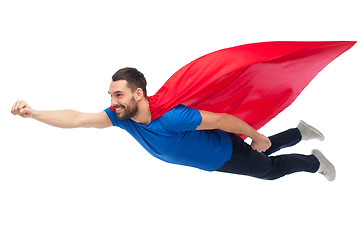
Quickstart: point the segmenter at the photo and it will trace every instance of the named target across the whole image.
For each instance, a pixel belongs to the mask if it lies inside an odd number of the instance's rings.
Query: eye
[[[116,94],[117,97],[121,97],[123,95],[119,93],[120,94]]]

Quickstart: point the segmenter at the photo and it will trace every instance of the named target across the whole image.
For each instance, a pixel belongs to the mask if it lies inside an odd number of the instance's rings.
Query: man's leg
[[[294,128],[269,137],[269,141],[270,140],[272,145],[271,146],[268,150],[264,152],[267,156],[273,153],[278,151],[283,148],[289,147],[295,145],[301,141],[302,139],[301,134],[298,128]]]
[[[293,128],[270,137],[269,138],[272,144],[272,145],[264,154],[269,155],[283,148],[289,147],[294,145],[298,143],[302,140],[308,141],[306,140],[316,139],[322,141],[324,140],[324,137],[322,133],[318,130],[312,126],[308,124],[303,121],[300,121],[297,127],[298,128]]]
[[[246,143],[239,137],[234,134],[230,134],[233,145],[233,152],[230,160],[223,165],[218,171],[238,174],[250,176],[263,179],[271,180],[276,179],[291,173],[304,171],[314,173],[319,169],[320,164],[317,158],[313,155],[309,155],[291,154],[275,156],[268,156],[264,153],[260,153],[252,149],[251,146]],[[289,131],[289,130],[282,133],[293,136],[297,135],[295,130]],[[282,142],[275,141],[274,150],[278,149],[280,146],[284,146]],[[294,137],[294,143],[299,139]],[[276,136],[274,140],[278,140]]]

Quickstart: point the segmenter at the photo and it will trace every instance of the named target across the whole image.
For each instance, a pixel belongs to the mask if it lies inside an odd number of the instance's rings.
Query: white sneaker
[[[320,163],[320,166],[317,172],[325,176],[325,178],[329,181],[334,181],[336,176],[336,171],[334,166],[319,150],[315,149],[312,152],[313,155],[317,158]]]
[[[322,141],[324,141],[325,137],[324,136],[320,131],[313,127],[301,120],[298,125],[297,127],[299,130],[301,134],[303,140],[308,141],[306,140],[316,139]]]

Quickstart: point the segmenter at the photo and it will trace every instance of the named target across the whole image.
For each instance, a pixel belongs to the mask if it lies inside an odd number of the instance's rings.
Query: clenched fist
[[[264,152],[271,147],[271,141],[265,136],[261,134],[258,134],[256,139],[253,139],[252,144],[251,142],[251,147],[255,150],[259,152]]]
[[[11,110],[11,113],[15,115],[18,115],[24,118],[29,118],[33,117],[34,113],[34,111],[25,101],[21,100],[18,100],[13,106]]]

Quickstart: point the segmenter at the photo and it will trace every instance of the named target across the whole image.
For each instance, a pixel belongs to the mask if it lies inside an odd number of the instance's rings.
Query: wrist
[[[248,136],[254,141],[259,141],[263,136],[263,135],[259,133],[256,131],[252,133],[251,136]]]
[[[37,120],[38,114],[39,116],[39,111],[32,109],[31,112],[32,110],[32,115],[31,113],[30,118],[32,118],[36,120]]]

